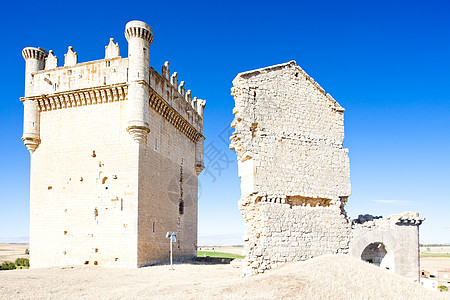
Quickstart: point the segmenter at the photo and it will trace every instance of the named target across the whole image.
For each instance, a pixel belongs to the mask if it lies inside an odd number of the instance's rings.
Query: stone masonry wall
[[[344,254],[348,252],[349,235],[351,227],[347,219],[336,206],[324,207],[308,207],[266,202],[252,203],[250,199],[248,203],[240,203],[241,211],[245,218],[247,229],[246,243],[244,251],[246,255],[242,273],[249,275],[259,273],[289,261],[305,260],[322,254]]]
[[[230,148],[235,150],[237,155],[242,195],[239,206],[246,223],[246,235],[244,271],[245,275],[262,272],[286,261],[302,260],[327,253],[346,253],[348,249],[350,222],[343,209],[350,191],[348,151],[341,146],[344,138],[343,117],[343,108],[302,70],[293,62],[242,73],[234,79],[232,93],[236,104],[234,110],[235,118],[232,124],[235,130],[231,139]]]
[[[138,260],[139,265],[147,265],[167,261],[169,257],[169,243],[165,236],[168,231],[177,232],[177,241],[173,246],[174,260],[181,260],[196,257],[197,237],[197,191],[198,181],[195,166],[195,143],[189,139],[166,120],[152,110],[150,113],[152,122],[145,149],[142,149],[140,156],[139,185],[139,197]],[[183,214],[179,212],[179,199],[183,199]]]
[[[376,243],[383,246],[386,250],[386,255],[382,258],[380,266],[390,271],[403,276],[414,281],[418,282],[419,278],[419,225],[425,220],[416,213],[408,212],[403,212],[405,213],[382,217],[374,217],[370,215],[361,216],[353,222],[349,247],[349,254],[357,258],[364,259],[362,255],[367,247],[371,244]]]
[[[231,126],[236,129],[231,139],[231,148],[236,150],[244,194],[256,193],[273,197],[281,197],[286,195],[330,199],[334,203],[338,202],[340,197],[350,196],[350,188],[348,150],[341,147],[344,138],[343,115],[343,108],[327,94],[294,62],[285,64],[239,74],[233,82],[233,93],[236,103],[234,111],[235,118]]]
[[[92,266],[95,262],[101,266],[129,267],[137,265],[137,235],[136,231],[138,191],[137,187],[138,165],[138,147],[124,129],[125,123],[126,102],[115,102],[99,105],[87,106],[41,112],[41,142],[31,158],[30,219],[30,254],[33,268],[63,265],[80,265],[87,262]]]

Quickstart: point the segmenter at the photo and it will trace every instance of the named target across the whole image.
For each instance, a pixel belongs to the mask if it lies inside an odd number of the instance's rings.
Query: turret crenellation
[[[78,57],[77,53],[73,51],[73,47],[71,46],[68,47],[68,51],[65,55],[65,59],[64,66],[75,66],[78,62]]]
[[[181,81],[178,87],[178,91],[184,99],[185,96],[185,81]]]
[[[106,46],[105,47],[105,59],[110,59],[114,58],[119,57],[120,51],[118,43],[115,43],[114,39],[110,37],[110,41],[108,45]]]
[[[54,54],[53,50],[50,50],[48,55],[45,61],[45,70],[47,70],[56,69],[58,66],[58,59]]]
[[[141,21],[131,21],[127,23],[125,31],[125,36],[127,40],[128,41],[129,41],[133,38],[140,38],[145,40],[150,44],[152,43],[153,39],[153,33],[151,27],[147,24]]]
[[[31,59],[35,59],[44,62],[46,57],[47,57],[48,53],[47,51],[39,47],[38,48],[32,47],[27,47],[22,50],[22,54],[25,60]]]
[[[191,103],[191,96],[192,98],[191,94],[192,94],[191,90],[187,90],[185,97],[186,101],[189,103]]]
[[[170,79],[170,75],[169,62],[167,61],[166,60],[162,68],[162,74],[161,72],[162,77],[166,78],[168,80]]]
[[[176,88],[178,85],[178,81],[177,77],[178,73],[176,72],[174,72],[171,77],[170,81],[172,85]]]

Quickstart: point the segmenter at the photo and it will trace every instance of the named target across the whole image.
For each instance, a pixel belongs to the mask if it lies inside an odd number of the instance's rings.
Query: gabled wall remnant
[[[360,257],[359,250],[352,250],[352,245],[356,243],[362,233],[357,224],[347,217],[344,207],[350,194],[350,178],[348,149],[343,148],[344,132],[343,115],[344,109],[316,82],[293,61],[287,63],[268,67],[238,74],[233,81],[232,94],[235,100],[235,107],[233,111],[235,118],[231,125],[235,130],[231,138],[230,148],[236,150],[242,194],[238,205],[246,223],[245,250],[246,256],[243,271],[245,275],[260,273],[288,261],[303,260],[320,255],[334,253],[350,253]],[[417,236],[411,237],[412,231],[418,230],[419,220],[407,232],[397,224],[395,228],[404,234],[413,253],[418,251]],[[409,277],[413,277],[409,267],[395,269],[409,270],[398,272]],[[383,228],[375,226],[374,230],[378,232]],[[397,264],[403,264],[398,259]],[[417,268],[417,262],[412,271]]]

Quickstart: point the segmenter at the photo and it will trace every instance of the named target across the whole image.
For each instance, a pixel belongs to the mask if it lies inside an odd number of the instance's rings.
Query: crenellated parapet
[[[125,31],[125,36],[127,40],[128,41],[129,41],[133,38],[139,38],[144,40],[151,44],[153,40],[153,33],[151,27],[147,24],[141,21],[130,21],[129,23],[128,21]]]
[[[197,97],[192,100],[192,93],[189,89],[187,93],[185,90],[185,84],[183,80],[178,86],[177,73],[176,71],[171,77],[171,81],[167,80],[170,76],[169,69],[169,64],[167,61],[162,68],[168,72],[162,76],[152,68],[150,68],[150,104],[160,107],[163,104],[156,104],[160,102],[165,104],[163,106],[170,107],[176,115],[183,119],[188,127],[191,127],[201,135],[203,134],[203,111],[206,101],[204,100],[197,101]],[[202,112],[201,116],[198,111]],[[193,103],[200,103],[198,105]],[[197,141],[198,137],[194,140]]]
[[[151,119],[149,110],[153,109],[162,115],[179,130],[195,142],[203,140],[203,111],[207,101],[192,99],[192,92],[186,89],[184,81],[179,82],[177,72],[171,74],[168,61],[163,65],[161,75],[149,66],[149,56],[150,46],[153,39],[153,32],[149,25],[140,21],[132,21],[126,24],[125,33],[129,48],[129,58],[120,58],[120,49],[118,44],[111,38],[105,48],[105,59],[78,63],[78,55],[70,45],[64,57],[64,66],[58,66],[58,58],[53,51],[48,52],[42,48],[27,47],[22,52],[27,64],[25,97],[21,98],[27,111],[24,123],[24,141],[31,152],[37,147],[40,141],[39,130],[39,119],[40,113],[55,110],[90,105],[96,105],[119,101],[127,101],[127,116],[128,120],[126,129],[137,143],[143,143],[150,130]]]
[[[27,47],[22,50],[22,54],[25,60],[31,59],[35,59],[43,62],[48,55],[48,52],[45,50],[39,47],[38,48],[32,47]]]

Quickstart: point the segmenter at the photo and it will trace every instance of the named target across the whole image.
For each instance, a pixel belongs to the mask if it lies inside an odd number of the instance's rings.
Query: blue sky
[[[245,228],[237,206],[240,194],[235,155],[227,146],[228,127],[232,119],[233,99],[230,95],[231,81],[240,72],[294,60],[345,108],[345,145],[350,151],[352,194],[346,207],[351,218],[361,214],[387,215],[409,210],[418,212],[427,219],[421,227],[421,243],[450,243],[450,96],[448,89],[450,82],[450,3],[445,1],[280,1],[126,1],[89,2],[77,1],[25,1],[4,3],[0,12],[0,23],[3,27],[0,54],[3,59],[0,77],[2,92],[0,127],[0,212],[0,241],[28,236],[29,214],[29,154],[21,140],[23,109],[20,99],[24,89],[24,62],[20,51],[28,45],[55,51],[61,63],[68,46],[73,46],[81,62],[104,58],[104,48],[112,37],[120,44],[122,57],[127,57],[127,45],[123,32],[128,20],[138,19],[146,22],[153,28],[154,41],[150,49],[150,65],[159,71],[166,60],[170,62],[171,72],[177,71],[179,80],[184,80],[195,96],[207,100],[205,115],[206,146],[209,152],[209,171],[200,175],[201,193],[199,201],[199,228],[200,242],[215,242],[220,239],[238,243]],[[219,153],[220,160],[211,154]]]

